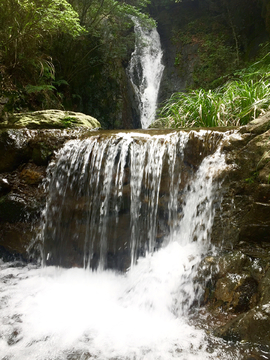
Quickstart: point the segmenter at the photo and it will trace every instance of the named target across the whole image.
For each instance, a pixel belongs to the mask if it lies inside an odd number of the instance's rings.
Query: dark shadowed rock
[[[78,137],[83,132],[80,130],[39,130],[17,129],[2,129],[0,132],[0,253],[6,258],[8,253],[10,257],[21,257],[26,260],[30,258],[27,250],[37,231],[42,210],[45,204],[45,195],[42,183],[45,178],[46,170],[47,165],[54,155],[55,151],[62,147],[65,141]]]
[[[223,252],[213,260],[210,266],[213,275],[207,285],[206,300],[209,306],[210,312],[231,313],[234,317],[229,319],[220,327],[214,327],[214,334],[230,341],[247,341],[270,346],[270,277],[270,189],[269,180],[270,170],[269,166],[270,142],[270,114],[268,113],[239,130],[243,135],[243,139],[238,142],[235,148],[233,143],[225,144],[225,150],[229,164],[237,164],[228,173],[223,185],[223,199],[221,207],[216,213],[212,234],[212,240],[218,247],[223,248]]]

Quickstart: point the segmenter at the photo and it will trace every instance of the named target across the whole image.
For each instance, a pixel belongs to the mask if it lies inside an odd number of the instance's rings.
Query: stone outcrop
[[[82,113],[69,111],[55,110],[43,110],[33,112],[19,113],[7,114],[6,119],[0,123],[0,128],[17,128],[40,129],[60,129],[80,127],[92,129],[96,128],[100,128],[101,126],[98,120],[88,115]]]
[[[97,120],[81,113],[67,112],[55,110],[48,110],[31,113],[11,114],[5,121],[0,123],[0,253],[2,258],[9,259],[19,258],[29,261],[28,249],[37,231],[42,209],[45,203],[45,195],[42,183],[45,179],[46,167],[56,151],[69,139],[73,139],[85,132],[100,126]],[[12,129],[4,129],[9,126]]]
[[[237,139],[229,144],[225,144],[224,150],[227,154],[227,163],[234,164],[232,169],[227,174],[223,186],[223,200],[220,208],[216,213],[212,234],[212,241],[219,249],[217,257],[206,258],[202,266],[208,271],[208,280],[205,298],[209,311],[216,316],[230,314],[221,326],[213,326],[214,334],[230,341],[247,341],[269,346],[270,342],[270,239],[270,168],[269,164],[270,156],[270,114],[268,113],[239,130],[243,139]]]

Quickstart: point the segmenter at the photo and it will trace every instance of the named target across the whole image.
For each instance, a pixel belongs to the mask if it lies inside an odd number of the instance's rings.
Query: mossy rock
[[[155,120],[149,125],[149,129],[165,129],[170,128],[169,124],[167,124],[165,120],[161,119],[157,119]]]
[[[88,115],[83,114],[83,113],[67,111],[55,110],[44,110],[32,112],[9,114],[8,119],[0,124],[1,128],[17,128],[40,129],[60,129],[82,127],[90,129],[100,128],[101,126],[98,120]]]
[[[240,131],[242,133],[246,133],[244,132],[250,133],[254,135],[258,135],[263,133],[269,130],[270,128],[270,112],[268,111],[263,115],[257,118],[250,122],[245,126],[244,125]]]

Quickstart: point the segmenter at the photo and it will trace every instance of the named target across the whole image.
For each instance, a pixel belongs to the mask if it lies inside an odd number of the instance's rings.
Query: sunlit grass
[[[207,127],[244,125],[266,111],[270,109],[270,54],[267,54],[264,58],[248,67],[234,74],[234,79],[229,80],[226,84],[213,90],[192,90],[186,93],[180,92],[173,94],[165,103],[159,112],[159,117],[164,126],[169,128],[192,127]]]

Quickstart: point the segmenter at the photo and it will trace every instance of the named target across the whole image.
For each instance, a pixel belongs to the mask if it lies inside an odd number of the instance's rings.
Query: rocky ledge
[[[270,112],[238,130],[242,135],[242,139],[237,139],[229,144],[224,144],[224,150],[227,156],[227,163],[235,165],[228,172],[222,187],[223,191],[221,208],[217,210],[212,231],[212,241],[218,249],[216,256],[209,256],[203,261],[201,269],[206,285],[204,302],[207,308],[211,325],[215,335],[230,341],[238,341],[252,343],[264,348],[268,354],[270,349],[270,160]]]
[[[45,178],[47,166],[54,154],[67,140],[76,138],[84,133],[100,127],[100,123],[90,116],[80,113],[55,110],[46,110],[29,113],[10,114],[0,122],[0,254],[2,258],[7,259],[19,258],[27,261],[31,260],[28,250],[32,240],[37,232],[42,209],[45,203],[45,195],[42,183]]]

